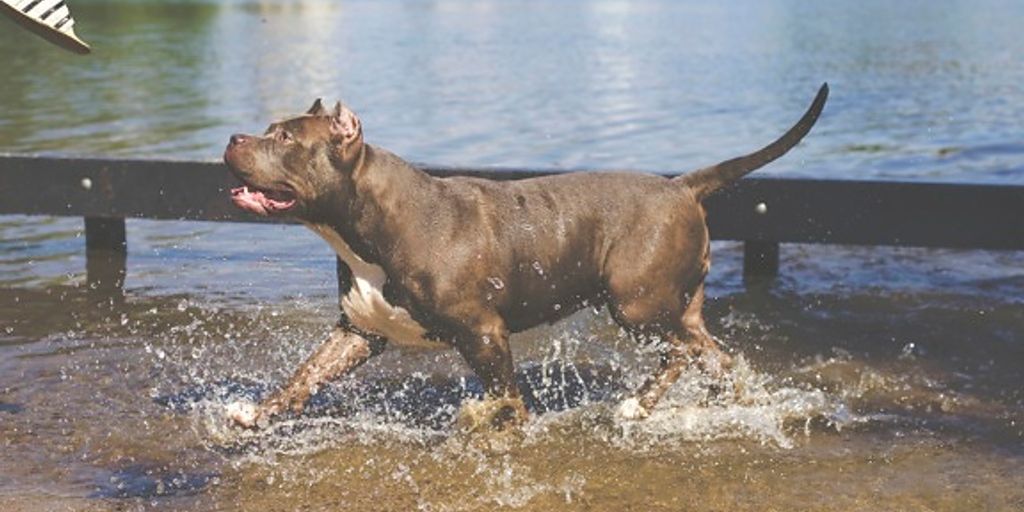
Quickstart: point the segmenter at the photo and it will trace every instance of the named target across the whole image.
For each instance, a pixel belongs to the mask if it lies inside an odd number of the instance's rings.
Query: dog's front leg
[[[270,418],[287,410],[297,413],[301,412],[306,402],[324,383],[342,376],[360,366],[373,356],[378,354],[383,350],[384,340],[377,338],[370,339],[339,326],[334,328],[327,340],[302,364],[289,380],[287,384],[258,406],[250,404],[244,405],[232,404],[228,412],[229,417],[237,424],[244,427],[252,427],[263,424]]]

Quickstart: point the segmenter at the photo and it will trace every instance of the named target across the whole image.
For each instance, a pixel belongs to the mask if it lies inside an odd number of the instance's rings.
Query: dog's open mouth
[[[234,204],[240,208],[253,213],[264,216],[289,210],[296,205],[295,194],[289,191],[260,189],[246,185],[241,187],[231,189],[231,194]]]

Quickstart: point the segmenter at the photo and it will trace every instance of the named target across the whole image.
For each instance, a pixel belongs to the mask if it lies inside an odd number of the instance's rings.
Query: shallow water
[[[491,510],[495,508],[610,510],[743,510],[784,509],[1015,510],[1024,503],[1018,477],[1024,469],[1024,401],[1019,334],[1024,318],[1022,305],[921,291],[888,297],[875,293],[794,293],[784,288],[719,294],[707,307],[711,328],[747,362],[731,378],[741,384],[739,397],[716,395],[698,374],[686,375],[647,422],[621,422],[612,412],[617,400],[638,383],[652,363],[649,351],[638,350],[601,314],[585,311],[562,326],[528,332],[513,341],[533,416],[521,432],[503,436],[461,433],[451,425],[460,403],[479,395],[479,385],[451,353],[393,351],[318,395],[303,414],[254,433],[227,428],[222,409],[234,399],[259,397],[310,351],[333,317],[328,295],[284,305],[225,307],[186,295],[134,295],[112,305],[82,289],[55,287],[4,293],[2,312],[25,323],[3,338],[0,387],[3,391],[3,500],[15,506],[64,503],[83,508],[131,507],[210,508],[229,506],[286,510],[304,506],[358,510]],[[723,261],[736,251],[724,247]]]
[[[7,510],[219,509],[478,510],[1024,510],[1024,255],[1012,252],[784,246],[779,280],[746,288],[741,281],[739,245],[716,243],[706,316],[711,330],[746,361],[730,378],[738,394],[714,393],[722,385],[688,373],[647,422],[621,422],[611,413],[619,400],[644,379],[654,355],[625,338],[602,312],[583,311],[565,323],[524,333],[512,341],[533,416],[520,433],[468,436],[451,426],[461,404],[479,396],[479,386],[455,354],[394,350],[318,395],[303,414],[254,434],[227,428],[221,412],[230,401],[261,396],[280,383],[326,334],[335,317],[333,257],[320,239],[298,227],[130,220],[126,296],[106,297],[85,286],[82,220],[7,216],[0,221],[0,508]],[[344,98],[362,115],[369,139],[415,161],[454,165],[622,168],[684,171],[766,143],[795,118],[823,79],[833,86],[828,110],[809,139],[762,174],[1009,183],[1024,183],[1020,119],[1024,117],[1024,43],[1018,35],[1023,6],[1012,2],[743,2],[720,6],[696,2],[419,2],[164,2],[75,0],[76,27],[97,51],[86,59],[60,54],[0,19],[0,58],[6,77],[0,92],[0,151],[216,159],[230,132],[261,130],[269,119],[301,111],[317,96]]]

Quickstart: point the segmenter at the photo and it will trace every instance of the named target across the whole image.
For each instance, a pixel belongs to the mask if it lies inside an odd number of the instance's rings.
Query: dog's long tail
[[[677,178],[684,184],[691,188],[698,200],[702,200],[718,190],[776,159],[783,155],[800,142],[813,126],[821,113],[829,93],[828,83],[824,83],[820,88],[812,104],[797,123],[778,139],[756,152],[721,162],[715,165],[703,168]]]

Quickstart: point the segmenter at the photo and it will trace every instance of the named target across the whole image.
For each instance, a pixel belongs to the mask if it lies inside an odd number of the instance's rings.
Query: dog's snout
[[[233,134],[230,138],[230,145],[235,146],[244,144],[250,140],[250,137],[243,134]]]

